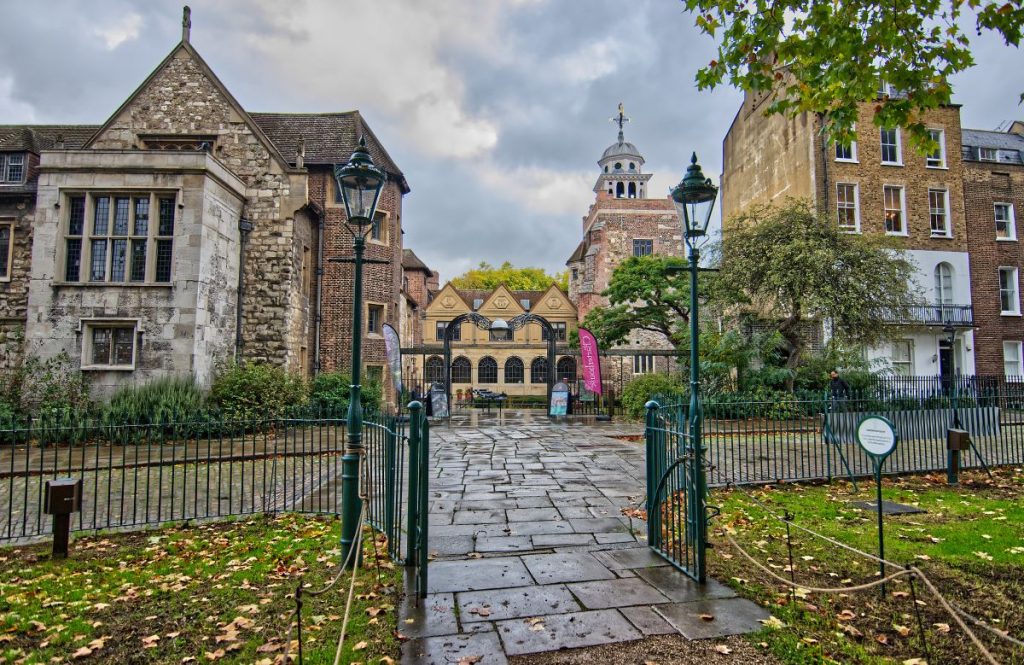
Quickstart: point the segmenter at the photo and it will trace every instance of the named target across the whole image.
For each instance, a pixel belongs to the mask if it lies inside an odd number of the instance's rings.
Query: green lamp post
[[[684,178],[670,193],[684,230],[685,241],[689,250],[688,257],[690,276],[690,388],[689,421],[692,467],[690,477],[694,484],[693,491],[687,493],[688,500],[687,540],[694,544],[697,579],[703,582],[706,578],[706,524],[704,502],[707,486],[702,439],[702,410],[699,391],[699,327],[698,323],[699,307],[697,293],[699,254],[698,240],[706,235],[718,189],[702,172],[694,152]]]
[[[337,196],[344,204],[347,219],[344,226],[353,236],[354,268],[350,402],[347,417],[347,441],[342,461],[342,520],[341,553],[342,561],[347,561],[351,550],[359,539],[358,524],[361,507],[359,480],[360,463],[363,456],[361,390],[362,296],[362,271],[366,236],[370,231],[380,193],[387,179],[385,171],[374,165],[364,138],[360,138],[358,145],[347,164],[334,167]],[[353,557],[350,566],[359,563]]]

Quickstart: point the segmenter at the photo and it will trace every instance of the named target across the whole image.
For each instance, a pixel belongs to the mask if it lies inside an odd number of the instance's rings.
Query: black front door
[[[947,391],[952,384],[955,372],[954,363],[954,351],[952,346],[946,341],[941,341],[939,347],[939,372],[944,390]]]

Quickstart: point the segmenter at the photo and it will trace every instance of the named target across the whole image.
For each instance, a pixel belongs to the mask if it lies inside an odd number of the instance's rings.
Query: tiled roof
[[[466,302],[471,308],[476,300],[486,301],[492,295],[496,289],[456,289],[457,292]],[[529,300],[531,311],[541,299],[548,290],[544,290],[522,290],[510,291],[517,303],[521,306],[521,300]]]
[[[403,249],[402,267],[406,270],[418,270],[429,273],[431,272],[428,266],[410,249]]]
[[[584,255],[584,244],[582,241],[576,248],[572,254],[569,258],[566,263],[570,263],[579,261],[583,259]]]
[[[0,125],[0,151],[24,151],[38,153],[42,150],[54,149],[58,137],[62,136],[64,140],[64,148],[69,149],[77,149],[82,147],[87,139],[96,131],[97,126],[93,125]]]
[[[1024,150],[1024,137],[1017,134],[1005,132],[981,130],[962,129],[962,144],[966,146],[1013,150]]]
[[[364,121],[358,111],[335,113],[315,113],[311,114],[295,113],[251,112],[249,114],[286,159],[294,163],[300,139],[305,140],[304,163],[314,165],[333,165],[347,162],[356,146],[360,135],[366,136],[369,151],[375,163],[385,169],[391,177],[397,180],[404,191],[408,192],[408,185],[401,171]]]

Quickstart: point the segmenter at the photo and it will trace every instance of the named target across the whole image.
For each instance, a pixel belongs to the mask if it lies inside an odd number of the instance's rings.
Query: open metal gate
[[[700,427],[699,419],[696,424],[688,421],[689,410],[685,404],[661,406],[655,400],[647,403],[646,436],[646,466],[648,543],[651,548],[687,575],[702,583],[706,580],[705,554],[707,521],[706,484],[702,458],[693,445],[694,427]]]
[[[414,584],[416,595],[420,598],[425,598],[427,594],[428,574],[429,487],[429,426],[421,402],[415,401],[409,405],[409,470],[407,504],[408,502],[408,520],[406,534],[407,556],[404,564],[408,567],[415,567]]]

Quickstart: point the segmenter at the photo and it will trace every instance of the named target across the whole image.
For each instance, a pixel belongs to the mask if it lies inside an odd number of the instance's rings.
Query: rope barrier
[[[853,547],[795,523],[778,514],[770,507],[731,480],[722,478],[728,488],[739,489],[744,495],[767,512],[772,517],[804,532],[846,550],[884,565],[903,569],[892,575],[860,585],[834,589],[809,587],[796,584],[777,574],[756,560],[728,533],[723,530],[723,534],[733,547],[749,561],[772,578],[785,585],[815,593],[846,593],[868,589],[880,585],[897,578],[912,574],[922,582],[978,649],[986,660],[993,665],[999,664],[973,631],[967,625],[961,615],[965,615],[967,619],[984,628],[996,636],[1016,645],[1024,646],[1022,642],[1000,632],[968,614],[950,603],[919,568],[911,566],[905,567]],[[718,472],[715,468],[709,465],[708,469]]]

